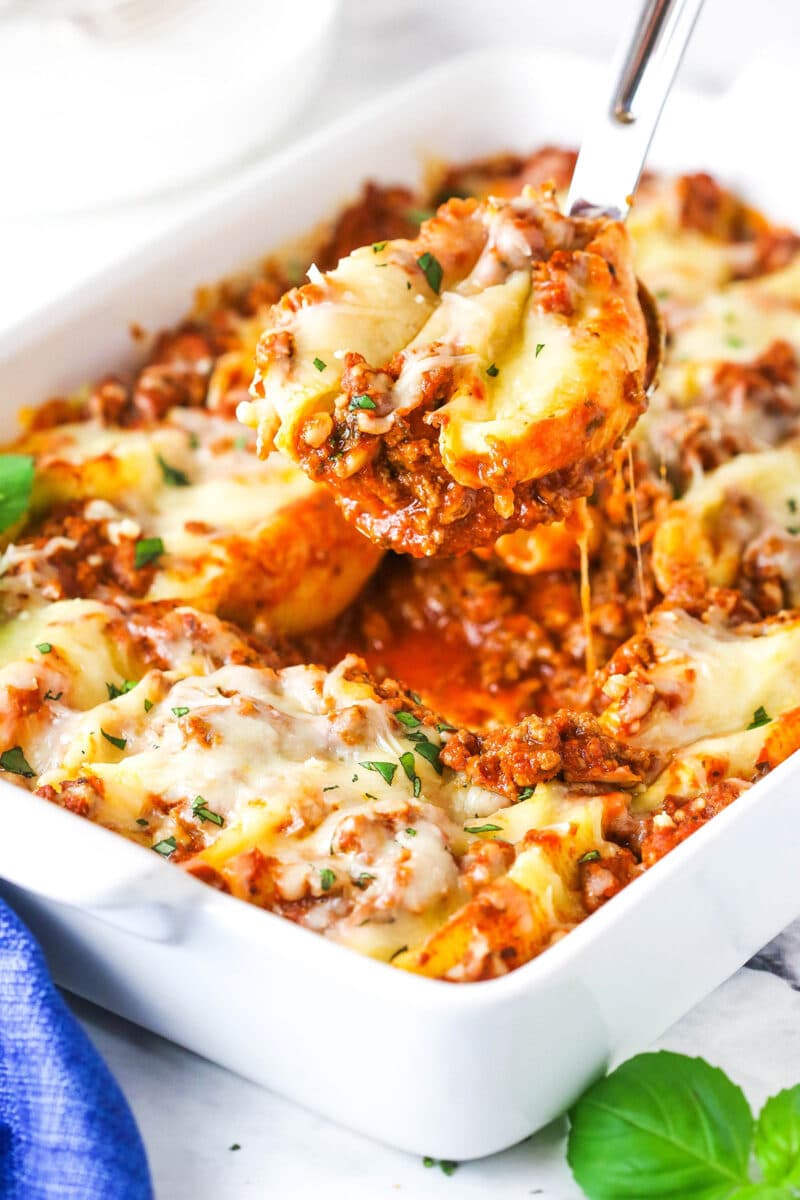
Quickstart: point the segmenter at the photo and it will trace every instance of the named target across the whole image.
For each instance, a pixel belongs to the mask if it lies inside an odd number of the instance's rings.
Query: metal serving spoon
[[[613,61],[610,102],[594,114],[581,145],[568,196],[567,209],[571,216],[603,213],[615,219],[626,219],[660,115],[704,0],[645,0],[632,38],[623,38]],[[648,329],[647,387],[655,380],[663,353],[663,328],[658,308],[647,288],[639,280],[639,296]]]

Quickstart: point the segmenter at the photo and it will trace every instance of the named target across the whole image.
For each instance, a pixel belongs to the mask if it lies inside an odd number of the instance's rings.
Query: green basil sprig
[[[591,1087],[572,1109],[567,1158],[576,1180],[590,1200],[645,1200],[650,1197],[687,1200],[785,1200],[800,1195],[800,1085],[780,1093],[767,1102],[755,1122],[742,1090],[721,1070],[700,1059],[665,1051],[635,1056]],[[752,1154],[762,1181],[753,1180]]]
[[[26,513],[30,503],[34,474],[34,458],[30,455],[2,454],[0,458],[0,532],[3,532],[18,522]]]

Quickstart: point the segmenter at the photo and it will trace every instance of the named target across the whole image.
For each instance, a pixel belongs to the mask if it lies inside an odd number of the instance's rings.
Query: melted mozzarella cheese
[[[529,193],[512,201],[452,202],[424,227],[418,242],[393,241],[357,250],[331,271],[277,304],[266,331],[253,388],[254,403],[240,407],[240,419],[258,428],[262,447],[276,446],[300,461],[306,421],[346,405],[342,392],[346,353],[362,355],[369,366],[382,372],[383,395],[377,413],[359,411],[355,416],[361,432],[385,434],[397,416],[420,406],[425,393],[424,378],[442,367],[453,373],[451,394],[428,418],[439,430],[439,449],[448,472],[463,486],[501,491],[564,467],[611,444],[631,424],[640,400],[647,340],[624,228],[601,220],[591,234],[573,232],[549,193]],[[563,260],[553,276],[537,270],[560,246]],[[630,393],[638,378],[639,395]],[[582,236],[585,248],[573,250]]]
[[[352,599],[379,561],[380,554],[341,518],[332,500],[289,461],[276,453],[263,462],[247,449],[248,439],[234,422],[202,412],[177,408],[160,425],[146,431],[108,427],[94,421],[61,426],[27,435],[17,448],[37,457],[33,509],[40,514],[63,502],[85,500],[83,518],[102,523],[109,540],[156,538],[164,545],[145,599],[187,601],[230,618],[294,633],[330,620]],[[48,576],[47,551],[19,543],[5,554],[6,577],[0,586],[7,594],[41,596]],[[7,570],[16,560],[25,562],[24,576]],[[49,539],[51,554],[63,545],[56,539]]]
[[[702,738],[737,733],[747,729],[761,708],[773,717],[800,705],[800,619],[766,624],[755,633],[727,630],[698,620],[677,609],[658,611],[653,617],[646,637],[653,654],[653,664],[635,666],[626,674],[611,674],[603,689],[610,702],[600,720],[608,731],[639,747],[651,749],[665,756]]]
[[[669,395],[685,402],[695,399],[710,382],[717,365],[722,362],[750,362],[762,354],[776,341],[784,341],[800,352],[800,256],[796,256],[786,268],[755,278],[731,283],[707,295],[679,319],[672,322],[670,351],[662,373],[662,385]]]
[[[707,475],[698,477],[681,500],[670,506],[655,533],[653,563],[658,584],[665,593],[687,573],[698,572],[708,586],[731,587],[739,583],[744,555],[782,580],[792,605],[800,602],[800,446],[794,443],[776,450],[740,455]]]

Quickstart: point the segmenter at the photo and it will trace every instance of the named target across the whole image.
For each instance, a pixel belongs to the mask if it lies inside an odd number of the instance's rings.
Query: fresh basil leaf
[[[22,455],[2,454],[0,458],[0,532],[4,531],[20,520],[29,508],[34,475],[34,458],[30,455]]]
[[[572,1110],[567,1158],[576,1180],[591,1200],[643,1200],[650,1196],[666,1200],[728,1200],[734,1189],[749,1182],[748,1169],[753,1120],[745,1095],[723,1072],[701,1059],[664,1051],[636,1056],[590,1088]]]
[[[791,1200],[797,1194],[795,1189],[760,1182],[758,1183],[751,1183],[724,1193],[725,1200]]]
[[[781,1091],[766,1102],[758,1117],[755,1134],[755,1153],[765,1179],[769,1183],[781,1183],[800,1188],[800,1084],[792,1088]]]

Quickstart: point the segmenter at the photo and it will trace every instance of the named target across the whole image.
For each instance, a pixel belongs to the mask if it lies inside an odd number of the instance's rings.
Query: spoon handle
[[[608,105],[594,114],[581,146],[568,198],[567,211],[573,213],[589,206],[602,209],[624,220],[663,107],[704,0],[645,0],[633,36],[624,38],[615,56],[612,75],[613,84]]]

